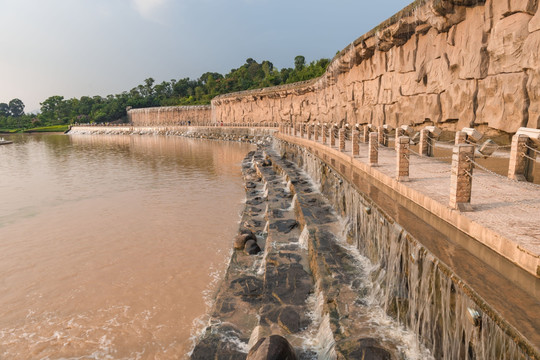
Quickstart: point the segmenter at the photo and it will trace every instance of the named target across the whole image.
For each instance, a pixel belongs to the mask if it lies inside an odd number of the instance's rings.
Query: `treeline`
[[[76,123],[103,123],[124,121],[126,116],[126,107],[140,108],[157,106],[196,105],[209,104],[212,98],[218,95],[239,91],[268,87],[312,79],[323,74],[329,63],[329,59],[322,59],[306,64],[304,56],[297,56],[294,60],[294,68],[288,68],[278,69],[269,61],[258,62],[250,58],[238,69],[233,69],[226,75],[213,72],[204,73],[196,80],[185,78],[177,80],[165,81],[156,85],[154,78],[145,79],[143,84],[117,95],[99,96],[66,99],[62,96],[52,96],[41,103],[41,110],[39,114],[24,114],[24,104],[18,99],[11,100],[8,104],[0,103],[0,129],[22,129],[35,127]]]

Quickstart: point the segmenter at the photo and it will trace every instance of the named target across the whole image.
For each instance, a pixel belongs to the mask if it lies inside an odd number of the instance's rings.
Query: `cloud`
[[[132,0],[133,5],[138,12],[143,17],[147,19],[154,20],[154,16],[159,9],[169,1],[167,0]]]

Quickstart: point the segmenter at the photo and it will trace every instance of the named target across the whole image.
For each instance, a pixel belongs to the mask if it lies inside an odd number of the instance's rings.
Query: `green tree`
[[[11,116],[15,117],[19,117],[23,115],[24,115],[24,111],[25,105],[20,99],[16,98],[12,99],[9,103],[9,109]]]
[[[11,115],[10,112],[9,105],[5,103],[0,103],[0,116],[3,117],[7,117]]]
[[[301,71],[305,66],[305,57],[301,55],[297,55],[294,60],[295,68],[296,71]]]

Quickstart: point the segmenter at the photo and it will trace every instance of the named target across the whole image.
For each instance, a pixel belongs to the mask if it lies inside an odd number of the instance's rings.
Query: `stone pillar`
[[[462,211],[472,211],[472,207],[470,203],[471,199],[473,164],[469,159],[474,159],[474,154],[475,146],[467,144],[461,144],[454,146],[452,159],[450,193],[449,207]]]
[[[346,132],[346,128],[343,128],[339,129],[339,150],[343,152],[344,151],[345,151]]]
[[[330,133],[330,146],[335,146],[335,127],[336,126],[332,125],[329,127]]]
[[[410,140],[408,136],[402,136],[396,139],[397,149],[396,147],[397,155],[397,169],[396,167],[397,175],[397,181],[409,181],[409,146]]]
[[[363,136],[363,141],[364,143],[368,143],[369,141],[369,132],[370,134],[369,128],[366,124],[363,129],[364,129]]]
[[[304,130],[304,125],[302,122],[300,125],[300,137],[303,138],[304,136],[304,131],[305,129]]]
[[[319,125],[314,125],[314,139],[317,143],[319,139]]]
[[[527,153],[527,142],[529,141],[529,137],[525,135],[519,135],[515,134],[512,139],[511,150],[509,162],[508,178],[519,181],[527,181],[526,176],[528,165],[529,160],[525,156]]]
[[[455,145],[462,144],[466,144],[467,135],[465,132],[461,131],[457,131],[455,135]]]
[[[327,126],[328,125],[324,124],[322,126],[322,143],[325,144],[327,143]]]
[[[295,136],[296,137],[298,132],[297,128],[297,124],[295,123],[293,123],[293,136]]]
[[[372,166],[378,164],[378,134],[374,132],[369,134],[369,148],[368,161],[370,166]]]
[[[398,128],[395,129],[395,150],[397,151],[398,148],[399,138],[405,134],[404,130],[398,127]]]
[[[380,145],[385,146],[385,137],[384,128],[381,126],[379,126],[377,130],[378,137],[378,141]]]
[[[352,156],[359,156],[359,144],[360,134],[359,130],[356,130],[356,129],[352,131]]]
[[[432,155],[430,140],[429,136],[430,132],[426,129],[422,129],[420,132],[419,152],[421,156],[428,156],[428,157]]]

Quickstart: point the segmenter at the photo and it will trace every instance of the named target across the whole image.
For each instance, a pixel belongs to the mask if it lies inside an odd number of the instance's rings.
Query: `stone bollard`
[[[314,139],[317,143],[319,139],[319,125],[314,125]]]
[[[529,137],[525,135],[519,135],[517,134],[513,136],[512,140],[509,164],[508,178],[519,181],[526,181],[529,174],[529,168],[532,168],[532,163],[525,157],[527,154],[527,144],[529,140]]]
[[[474,155],[475,145],[461,144],[454,146],[452,158],[450,193],[449,207],[462,211],[472,211],[472,207],[470,203],[471,199],[473,164],[470,160],[474,160]]]
[[[370,166],[374,166],[374,165],[378,164],[378,134],[374,132],[369,134],[369,148],[368,161]]]
[[[313,125],[309,124],[308,126],[307,124],[307,136],[308,140],[311,140],[312,136],[312,131]]]
[[[360,131],[356,129],[352,131],[352,156],[359,156],[359,147]]]
[[[385,146],[385,137],[384,128],[381,126],[379,126],[377,130],[378,137],[378,141],[380,145]]]
[[[325,146],[327,142],[327,126],[328,125],[324,124],[322,126],[322,142]]]
[[[457,131],[455,135],[455,145],[462,144],[466,144],[467,136],[467,135],[465,132],[461,131]]]
[[[343,152],[345,149],[346,129],[344,128],[340,128],[338,133],[339,135],[339,150]]]
[[[402,136],[396,139],[397,149],[396,147],[397,155],[397,181],[409,181],[409,146],[410,140],[408,136]]]
[[[336,126],[332,125],[329,127],[330,135],[330,146],[335,146],[335,127]]]
[[[400,129],[399,127],[395,129],[395,149],[397,152],[399,140],[400,137],[405,136],[405,132],[401,127]]]
[[[427,129],[422,129],[420,132],[419,152],[421,156],[428,156],[426,157],[432,156],[433,152],[432,151],[432,146],[430,136],[430,131]]]
[[[370,130],[368,125],[365,125],[363,128],[364,132],[363,133],[363,141],[364,143],[368,143],[369,141],[369,136]]]

